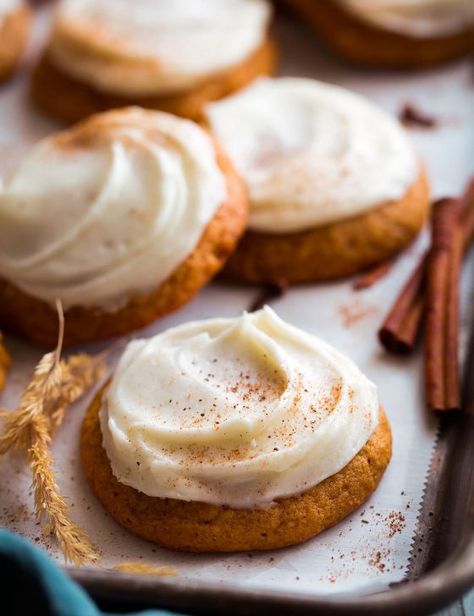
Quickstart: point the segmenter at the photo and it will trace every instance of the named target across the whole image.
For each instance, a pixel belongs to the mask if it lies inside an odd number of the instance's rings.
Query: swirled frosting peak
[[[0,22],[7,15],[17,8],[21,7],[21,0],[0,0]]]
[[[53,61],[69,74],[101,90],[121,95],[144,96],[163,94],[189,89],[206,79],[231,68],[250,57],[264,42],[272,8],[268,0],[63,0],[58,9],[50,47]]]
[[[35,146],[16,171],[0,188],[0,276],[11,281],[26,293],[53,304],[58,297],[66,308],[77,305],[113,308],[133,294],[156,289],[194,249],[207,225],[227,196],[226,180],[218,165],[214,145],[207,133],[194,123],[163,113],[130,108],[95,116],[71,129],[54,135]]]
[[[352,362],[322,341],[282,321],[269,307],[258,312],[231,319],[215,319],[182,325],[150,339],[131,342],[122,357],[114,377],[103,399],[101,422],[104,443],[114,474],[119,481],[151,496],[204,502],[241,508],[265,507],[278,498],[301,493],[342,469],[365,444],[378,423],[379,409],[375,386],[367,380]]]
[[[260,79],[246,89],[228,98],[209,105],[206,110],[207,120],[249,187],[251,200],[250,229],[272,233],[298,232],[358,215],[387,201],[402,198],[419,173],[415,154],[404,132],[395,120],[364,98],[345,89],[308,79],[294,78]]]

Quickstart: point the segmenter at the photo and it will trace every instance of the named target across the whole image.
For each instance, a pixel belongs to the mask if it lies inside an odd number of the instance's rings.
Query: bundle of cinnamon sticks
[[[474,238],[474,177],[469,183],[462,197],[458,199],[442,199],[434,203],[431,217],[432,231],[431,246],[405,284],[379,331],[379,338],[383,346],[391,353],[410,353],[414,348],[424,326],[425,334],[425,381],[428,406],[437,411],[449,411],[461,409],[460,373],[458,353],[459,309],[459,290],[463,257],[467,252]]]

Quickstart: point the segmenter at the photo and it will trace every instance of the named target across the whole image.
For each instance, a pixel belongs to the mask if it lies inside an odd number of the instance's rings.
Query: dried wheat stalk
[[[178,572],[175,568],[165,566],[161,566],[140,562],[121,562],[113,567],[113,570],[124,573],[159,576],[160,577],[176,576]]]
[[[69,519],[69,506],[59,491],[53,467],[53,459],[50,448],[52,435],[61,423],[68,407],[85,393],[97,382],[104,370],[102,359],[83,354],[61,359],[62,344],[64,329],[64,319],[61,305],[58,303],[59,327],[58,345],[54,351],[45,355],[36,366],[32,379],[24,391],[17,409],[12,411],[4,409],[0,410],[0,416],[4,421],[4,429],[0,437],[0,458],[10,452],[19,451],[25,454],[33,475],[34,500],[37,518],[46,522],[45,528],[56,538],[66,560],[78,565],[97,558],[97,553],[87,538],[86,534]]]

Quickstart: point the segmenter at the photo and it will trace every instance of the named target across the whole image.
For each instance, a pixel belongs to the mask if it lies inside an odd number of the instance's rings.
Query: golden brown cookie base
[[[327,45],[348,59],[365,65],[384,68],[422,68],[456,59],[474,51],[474,25],[454,34],[430,38],[420,38],[385,30],[360,19],[333,0],[284,0],[303,16],[316,31]]]
[[[336,279],[349,276],[387,259],[399,252],[418,234],[423,225],[429,209],[429,188],[424,172],[402,199],[384,204],[358,217],[300,232],[285,234],[270,234],[248,231],[227,263],[223,277],[229,280],[257,283],[284,279],[290,283],[302,283]]]
[[[195,552],[229,552],[276,549],[305,541],[337,523],[361,505],[375,490],[391,458],[391,429],[382,408],[379,425],[361,451],[339,472],[301,495],[280,500],[271,508],[240,510],[200,503],[150,497],[117,481],[112,472],[109,460],[103,447],[99,416],[102,393],[99,393],[86,414],[82,427],[80,449],[83,468],[90,486],[106,510],[123,526],[138,536],[170,549]]]
[[[0,390],[1,392],[4,388],[9,367],[11,363],[11,359],[3,344],[3,338],[0,332]]]
[[[33,73],[31,87],[31,94],[36,104],[45,112],[69,123],[77,121],[97,112],[132,105],[137,105],[147,108],[169,112],[189,119],[198,119],[204,106],[208,103],[226,96],[243,87],[259,76],[269,75],[273,72],[276,62],[276,46],[269,37],[256,52],[242,63],[225,73],[208,80],[189,91],[176,94],[139,98],[127,98],[99,91],[69,76],[56,67],[46,52]]]
[[[31,17],[30,12],[26,7],[22,7],[6,15],[2,23],[0,23],[0,82],[8,78],[14,71],[20,59],[26,45],[28,35],[30,28]]]
[[[247,196],[242,183],[227,158],[218,150],[217,157],[218,163],[226,178],[228,199],[219,209],[208,225],[193,252],[180,264],[172,275],[155,290],[147,294],[137,294],[131,297],[124,307],[114,312],[108,312],[99,308],[73,307],[65,312],[65,345],[68,346],[84,342],[100,340],[125,334],[140,328],[177,309],[192,299],[197,293],[223,266],[228,257],[232,253],[246,226],[248,211]],[[52,347],[57,343],[58,319],[55,309],[43,301],[25,293],[4,279],[0,278],[0,328],[18,333],[36,343]]]

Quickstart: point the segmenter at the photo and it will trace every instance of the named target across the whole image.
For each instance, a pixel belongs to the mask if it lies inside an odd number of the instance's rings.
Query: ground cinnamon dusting
[[[404,529],[406,525],[406,518],[401,512],[397,511],[393,511],[384,519],[388,527],[388,538],[394,537],[397,533],[401,533]]]
[[[371,557],[368,562],[372,566],[376,568],[381,572],[384,572],[386,568],[386,564],[384,561],[390,554],[390,550],[384,550],[382,551],[376,551]]]
[[[355,523],[362,525],[372,536],[371,546],[376,545],[376,549],[360,544],[357,549],[339,549],[328,543],[327,547],[331,554],[330,559],[331,565],[327,575],[319,578],[321,582],[336,583],[349,577],[362,567],[366,568],[366,572],[369,577],[377,576],[404,569],[404,563],[398,559],[396,545],[397,547],[398,536],[406,530],[406,519],[401,510],[383,511],[376,510],[374,506],[370,505],[359,512],[357,517],[353,517],[348,520],[349,526],[341,529],[338,535],[342,540],[342,546],[345,542],[345,537],[350,546],[350,533],[356,529]]]
[[[349,328],[368,316],[378,313],[375,306],[370,306],[364,305],[361,301],[357,300],[351,304],[344,304],[339,307],[338,311],[342,318],[344,327]]]

